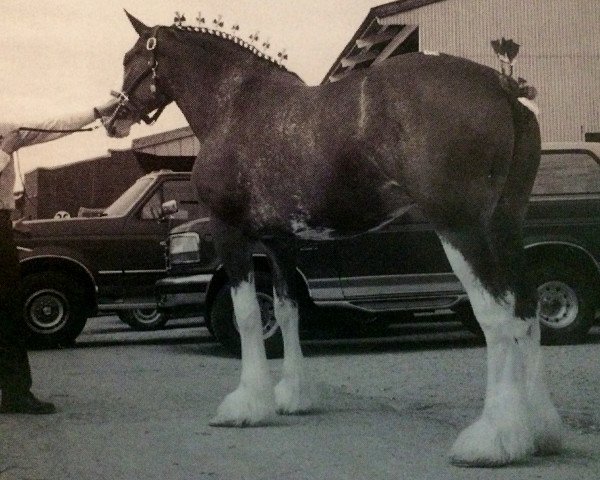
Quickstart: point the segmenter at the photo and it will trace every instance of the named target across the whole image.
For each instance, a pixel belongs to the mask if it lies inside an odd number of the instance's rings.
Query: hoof
[[[208,423],[212,426],[227,427],[238,427],[259,426],[268,424],[272,422],[276,416],[276,412],[274,396],[271,388],[259,391],[257,390],[240,387],[238,389],[227,395],[217,410],[217,415]]]
[[[279,382],[275,388],[275,396],[278,413],[290,415],[310,412],[313,408],[314,400],[313,401],[314,394],[312,386],[309,382],[297,380],[284,379]]]
[[[466,467],[497,467],[524,461],[534,453],[534,446],[533,435],[526,424],[515,422],[500,426],[484,417],[460,433],[450,453],[450,462],[455,465]]]

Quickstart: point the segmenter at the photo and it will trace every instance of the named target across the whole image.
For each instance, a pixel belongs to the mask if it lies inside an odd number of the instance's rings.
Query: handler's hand
[[[102,117],[107,117],[111,115],[113,115],[112,114],[116,108],[119,102],[117,98],[112,98],[111,96],[111,99],[104,104],[99,106],[95,107],[95,112],[99,112],[97,113]]]

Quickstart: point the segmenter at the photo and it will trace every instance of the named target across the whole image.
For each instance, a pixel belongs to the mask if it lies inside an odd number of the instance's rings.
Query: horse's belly
[[[368,232],[377,230],[381,228],[406,214],[411,210],[414,204],[405,204],[377,218],[371,217],[357,220],[351,223],[337,224],[333,222],[324,222],[323,225],[309,225],[305,219],[297,218],[292,218],[289,223],[292,233],[297,237],[304,240],[311,240],[315,241],[332,240],[356,236]]]

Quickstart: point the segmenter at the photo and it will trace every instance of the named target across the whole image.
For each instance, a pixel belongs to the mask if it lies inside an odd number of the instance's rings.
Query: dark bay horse
[[[212,210],[216,244],[231,282],[231,294],[241,338],[242,364],[240,385],[222,401],[212,425],[240,426],[268,423],[276,413],[295,413],[311,410],[311,379],[304,367],[298,332],[298,300],[293,243],[295,237],[350,235],[376,228],[416,207],[435,227],[454,272],[463,284],[485,335],[488,349],[488,382],[482,417],[461,433],[450,454],[456,464],[491,466],[521,461],[534,453],[553,453],[561,447],[562,424],[544,385],[535,295],[523,264],[521,226],[540,157],[540,135],[536,116],[518,101],[513,81],[488,67],[447,55],[406,54],[357,72],[340,82],[308,87],[298,77],[237,38],[199,27],[149,27],[129,16],[140,38],[124,58],[124,80],[120,106],[113,118],[105,122],[109,136],[126,136],[132,124],[174,100],[202,145],[192,175],[200,197]],[[272,259],[275,314],[285,340],[282,380],[273,388],[264,349],[251,252],[260,243]]]

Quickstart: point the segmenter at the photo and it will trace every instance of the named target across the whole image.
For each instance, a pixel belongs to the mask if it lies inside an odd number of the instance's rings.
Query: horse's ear
[[[141,36],[146,32],[150,30],[150,27],[147,26],[128,12],[126,9],[125,12],[128,18],[136,32]]]

